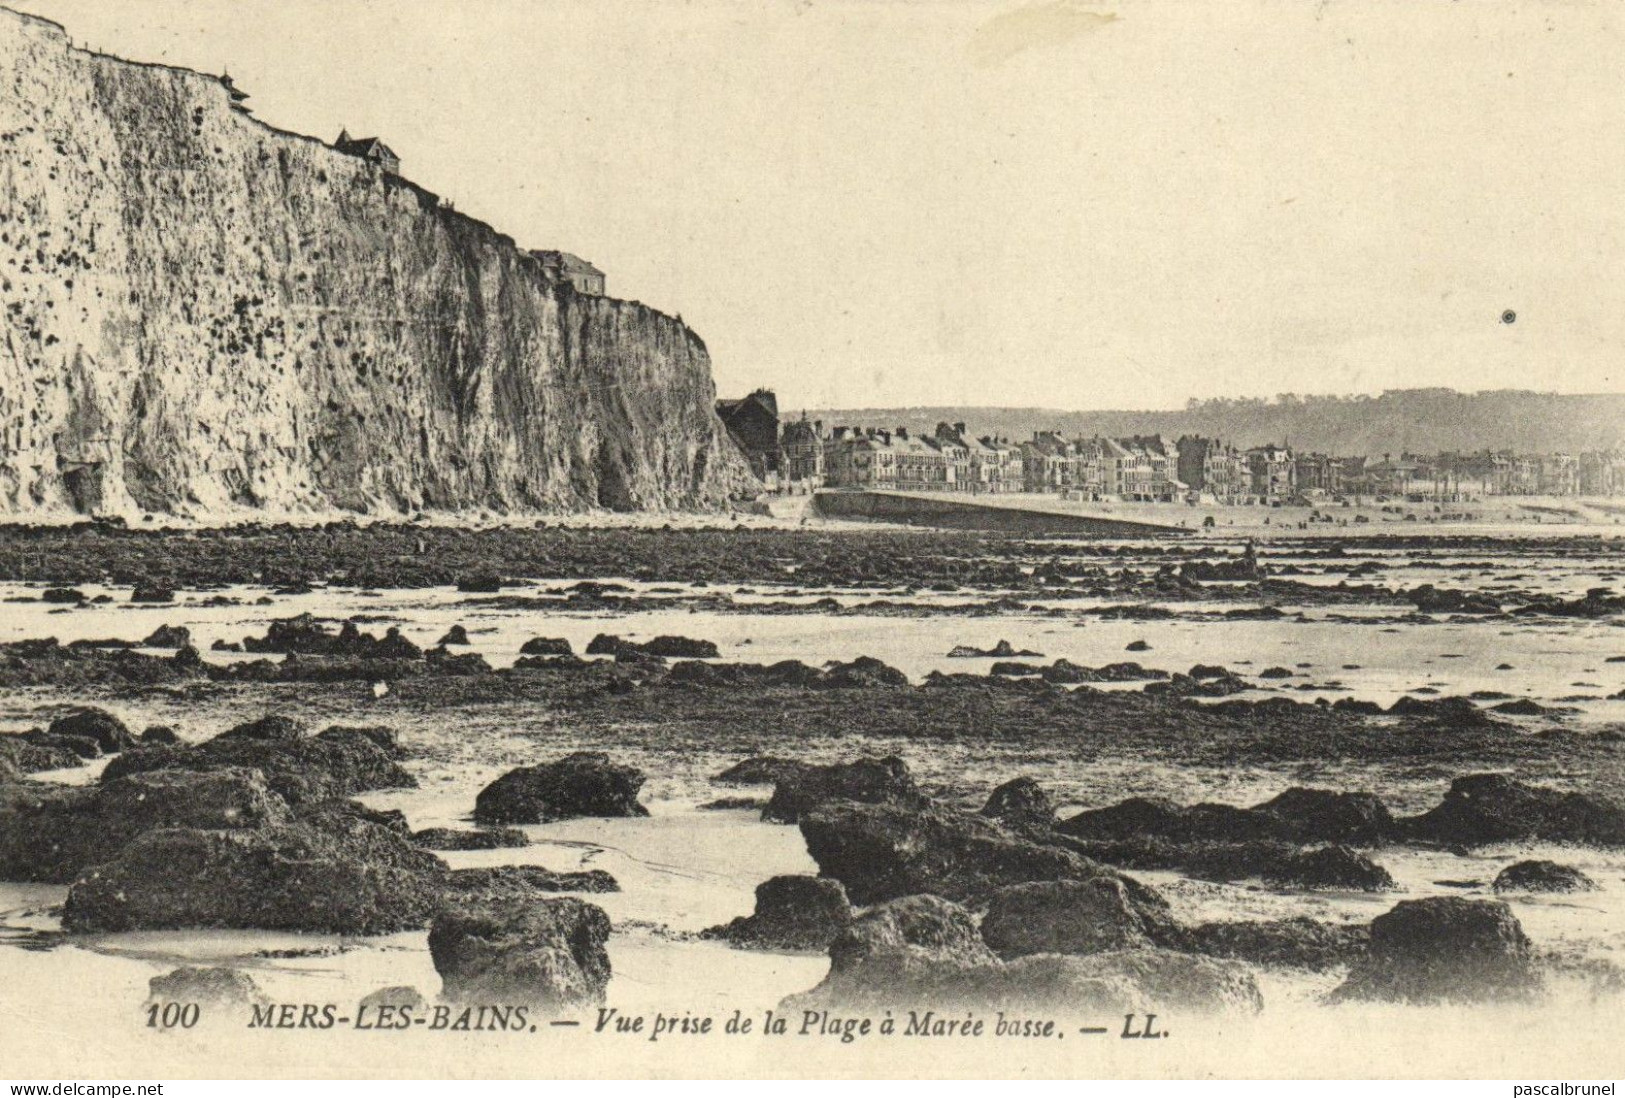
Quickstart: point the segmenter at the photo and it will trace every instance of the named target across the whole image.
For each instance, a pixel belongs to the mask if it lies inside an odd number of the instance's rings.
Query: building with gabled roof
[[[394,175],[400,175],[401,160],[393,151],[377,137],[353,138],[343,129],[333,145],[337,151],[364,159],[377,165],[383,170]]]
[[[588,261],[570,253],[556,250],[532,250],[529,254],[541,263],[549,278],[554,282],[566,281],[579,293],[601,296],[606,292],[606,274]]]

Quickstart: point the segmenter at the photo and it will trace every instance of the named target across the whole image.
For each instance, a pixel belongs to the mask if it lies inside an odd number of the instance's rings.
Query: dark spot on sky
[[[1501,314],[1501,319],[1502,323],[1510,325],[1516,321],[1517,315],[1514,310],[1508,309]]]

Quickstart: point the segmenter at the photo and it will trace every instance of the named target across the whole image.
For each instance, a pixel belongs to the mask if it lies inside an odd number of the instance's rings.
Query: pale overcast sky
[[[402,156],[406,175],[529,246],[574,250],[608,271],[610,292],[681,314],[708,342],[723,393],[771,385],[785,407],[973,403],[1089,408],[1180,406],[1188,397],[1365,391],[1422,386],[1620,391],[1625,331],[1625,5],[1603,2],[1134,0],[1114,6],[1023,2],[549,3],[526,0],[9,0],[65,24],[77,41],[133,58],[232,73],[261,119],[302,133],[380,135]]]

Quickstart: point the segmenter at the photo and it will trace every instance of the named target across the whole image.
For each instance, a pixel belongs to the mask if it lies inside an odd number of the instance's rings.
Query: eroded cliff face
[[[637,303],[580,295],[547,279],[536,261],[487,226],[444,208],[432,195],[313,139],[274,130],[236,110],[217,77],[81,52],[55,25],[0,9],[0,515],[164,512],[205,518],[329,511],[683,509],[715,507],[750,486],[750,474],[716,417],[707,349],[681,322]]]

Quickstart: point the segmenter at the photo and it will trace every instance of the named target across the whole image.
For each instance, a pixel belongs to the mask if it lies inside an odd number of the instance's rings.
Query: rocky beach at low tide
[[[20,1024],[41,1034],[84,1024],[86,984],[102,990],[93,1026],[138,1028],[150,1003],[201,1002],[207,1021],[174,1042],[238,1039],[253,1004],[334,1004],[338,1014],[464,1012],[504,1029],[519,1006],[533,1024],[654,1013],[842,1018],[930,1010],[1113,1027],[1154,1013],[1192,1038],[1242,1032],[1288,1039],[1333,1027],[1525,1027],[1607,1013],[1625,986],[1625,557],[1610,537],[1442,535],[1099,542],[908,531],[341,526],[207,531],[13,527],[0,536],[0,972],[34,992]],[[332,1036],[359,1063],[388,1058],[377,1042]]]

